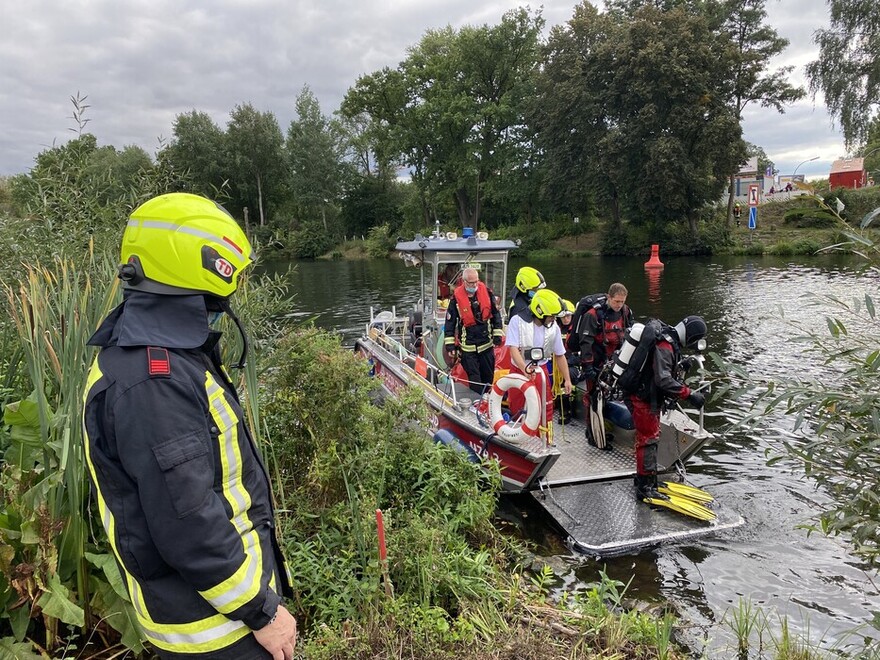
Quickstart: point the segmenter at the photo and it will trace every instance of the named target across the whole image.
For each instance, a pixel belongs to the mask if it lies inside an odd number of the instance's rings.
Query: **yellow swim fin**
[[[714,497],[706,491],[696,487],[676,482],[669,481],[665,481],[658,487],[658,491],[667,495],[676,495],[703,504],[708,504],[714,501]]]
[[[713,521],[717,519],[715,512],[700,503],[675,495],[666,495],[662,498],[645,498],[643,501],[648,504],[664,507],[681,514],[704,521]]]

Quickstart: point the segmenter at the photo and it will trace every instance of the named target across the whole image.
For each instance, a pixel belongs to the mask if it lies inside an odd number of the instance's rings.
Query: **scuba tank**
[[[626,331],[622,347],[615,353],[612,374],[613,385],[620,389],[624,394],[632,394],[638,387],[641,374],[647,361],[651,356],[657,340],[662,331],[661,323],[655,320],[650,320],[646,324],[636,323]]]
[[[632,356],[638,346],[643,331],[645,326],[641,323],[635,323],[625,334],[624,340],[622,346],[614,355],[614,363],[612,369],[613,379],[616,382],[624,372],[629,364]]]
[[[591,309],[595,308],[599,316],[600,326],[603,320],[599,313],[607,299],[606,293],[594,293],[586,296],[580,299],[576,306],[571,323],[571,328],[566,346],[567,350],[575,353],[580,351],[580,337],[584,330],[581,326],[583,322],[583,318]]]

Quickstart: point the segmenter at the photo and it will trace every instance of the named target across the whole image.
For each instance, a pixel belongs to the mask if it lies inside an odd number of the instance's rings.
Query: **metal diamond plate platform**
[[[531,492],[534,498],[550,515],[561,529],[571,548],[582,553],[604,557],[616,556],[668,542],[677,542],[709,535],[739,526],[744,522],[741,516],[716,502],[713,507],[718,517],[715,522],[704,522],[664,509],[656,510],[636,500],[634,485],[630,479],[597,483],[587,483],[555,487]]]

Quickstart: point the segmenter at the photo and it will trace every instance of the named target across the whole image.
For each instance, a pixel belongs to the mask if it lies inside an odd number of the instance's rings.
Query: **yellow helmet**
[[[236,290],[240,273],[255,260],[252,247],[243,230],[223,207],[204,197],[186,193],[169,193],[152,198],[133,211],[123,236],[121,254],[122,264],[119,268],[119,277],[125,281],[127,287],[153,293],[166,295],[209,294],[225,299]]]
[[[545,288],[546,284],[544,279],[540,272],[534,268],[525,266],[519,269],[515,282],[516,288],[525,293],[531,290],[536,290]]]
[[[575,308],[574,304],[570,301],[566,299],[561,299],[562,306],[562,310],[556,315],[560,318],[569,315],[573,315]]]
[[[548,289],[543,289],[536,292],[529,305],[532,314],[537,318],[542,319],[551,316],[555,317],[562,310],[562,299],[554,292]]]

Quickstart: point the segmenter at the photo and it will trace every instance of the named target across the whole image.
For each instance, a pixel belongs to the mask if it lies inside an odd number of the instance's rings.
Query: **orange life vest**
[[[468,327],[475,325],[477,321],[474,316],[471,304],[471,300],[463,284],[455,289],[454,295],[457,305],[460,318],[463,326]],[[484,283],[480,282],[477,285],[477,290],[476,294],[480,309],[482,322],[487,321],[491,315],[491,302],[488,290]]]

